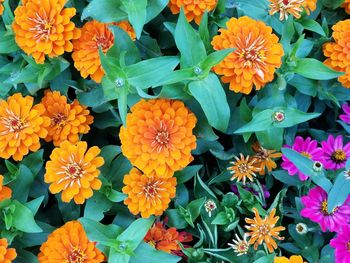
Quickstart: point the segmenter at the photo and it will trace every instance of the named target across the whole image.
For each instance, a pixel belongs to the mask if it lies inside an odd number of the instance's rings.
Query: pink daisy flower
[[[350,226],[348,225],[344,225],[346,226],[343,226],[341,231],[337,233],[337,236],[330,241],[330,245],[334,248],[335,248],[335,255],[336,263],[346,263],[350,262]]]
[[[350,106],[348,104],[344,104],[343,103],[342,108],[344,112],[344,114],[341,114],[339,117],[341,120],[348,124],[350,124]]]
[[[328,229],[333,232],[339,229],[341,225],[346,225],[350,220],[350,206],[348,203],[350,200],[350,198],[347,199],[343,205],[337,207],[330,213],[328,213],[327,193],[321,187],[317,186],[317,187],[311,189],[308,195],[301,198],[304,207],[301,211],[301,216],[308,218],[312,221],[319,224],[323,232],[324,232]]]
[[[323,160],[323,153],[322,149],[318,146],[318,144],[316,140],[312,140],[309,136],[304,140],[301,136],[297,136],[292,147],[287,145],[283,147],[294,149],[293,150],[314,161],[318,161],[322,162]],[[308,176],[299,171],[297,167],[288,159],[283,155],[282,157],[283,161],[281,165],[283,169],[287,170],[289,175],[293,176],[298,173],[300,180],[305,181],[308,177]]]
[[[324,141],[320,144],[322,144],[323,154],[324,161],[323,162],[325,169],[336,170],[340,169],[345,167],[345,164],[347,160],[350,156],[350,143],[347,143],[344,147],[343,142],[343,136],[339,135],[335,138],[331,135],[330,134],[327,140],[328,141]]]

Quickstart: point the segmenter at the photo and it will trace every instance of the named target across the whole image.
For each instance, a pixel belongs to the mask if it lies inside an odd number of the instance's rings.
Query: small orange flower
[[[81,36],[78,40],[73,41],[74,49],[72,56],[74,61],[74,65],[80,73],[83,78],[91,77],[95,82],[100,83],[105,74],[100,61],[99,50],[100,46],[102,50],[105,54],[113,46],[114,42],[114,36],[112,32],[107,27],[111,24],[101,23],[94,20],[86,23],[81,30]],[[133,40],[137,37],[131,25],[127,21],[123,21],[115,24],[120,27],[129,34],[129,35]]]
[[[270,15],[275,15],[273,14],[278,13],[280,14],[279,19],[281,20],[288,19],[289,14],[293,16],[297,19],[301,17],[301,13],[303,9],[302,6],[305,0],[270,0],[270,12],[269,10]]]
[[[261,21],[256,21],[246,16],[238,18],[231,18],[227,23],[227,29],[219,29],[220,35],[214,37],[211,43],[215,50],[220,50],[228,48],[236,48],[236,50],[230,54],[221,62],[217,65],[213,67],[214,71],[218,74],[223,75],[222,80],[225,83],[230,83],[230,89],[238,93],[249,94],[252,90],[254,85],[257,90],[259,90],[274,79],[275,70],[281,66],[282,61],[281,59],[284,54],[282,45],[278,43],[278,37],[272,33],[272,28],[268,26]]]
[[[250,244],[254,244],[254,249],[257,250],[258,246],[264,242],[267,246],[269,252],[271,253],[278,247],[274,239],[274,238],[278,240],[283,240],[284,238],[279,236],[279,232],[285,230],[285,227],[280,226],[276,227],[275,226],[280,217],[276,216],[275,218],[276,208],[272,209],[271,213],[263,219],[260,216],[257,209],[253,207],[253,211],[255,215],[254,219],[245,218],[245,222],[251,225],[244,226],[251,232],[245,233],[251,237],[249,241]]]
[[[251,181],[253,181],[253,177],[256,177],[256,172],[260,172],[260,168],[259,168],[254,165],[255,161],[256,160],[249,157],[250,156],[244,157],[241,153],[239,159],[236,155],[235,157],[236,161],[230,162],[233,165],[228,168],[228,170],[231,170],[231,174],[232,174],[231,180],[237,179],[237,182],[243,181],[243,185],[244,183],[245,185],[247,178]]]
[[[39,263],[97,263],[104,262],[105,257],[97,247],[95,242],[89,241],[84,229],[80,222],[76,221],[70,221],[61,227],[52,232],[48,237],[47,241],[42,244],[40,248],[40,252],[38,256]]]
[[[98,177],[101,172],[97,169],[104,164],[104,160],[102,157],[98,157],[100,150],[97,146],[92,147],[88,149],[86,142],[78,142],[76,145],[66,141],[61,144],[59,148],[55,148],[50,155],[50,160],[46,164],[45,182],[51,184],[49,188],[51,193],[56,194],[62,191],[62,202],[69,202],[73,199],[76,204],[83,204],[85,200],[93,196],[93,190],[99,190],[102,184]]]
[[[65,51],[70,52],[74,49],[71,40],[79,38],[80,32],[70,20],[76,13],[76,8],[63,8],[67,1],[68,0],[22,0],[22,4],[17,7],[15,11],[15,18],[12,26],[15,34],[15,39],[19,47],[28,55],[32,55],[36,62],[40,64],[44,63],[46,54],[51,58],[61,56]]]
[[[0,240],[0,262],[7,263],[11,263],[17,256],[16,250],[13,248],[8,248],[8,244],[7,239],[3,238],[1,239]]]
[[[307,14],[310,15],[310,13],[316,10],[317,6],[317,0],[304,0],[303,4],[302,5],[304,8]]]
[[[67,103],[67,97],[62,95],[57,91],[51,92],[53,91],[45,90],[45,95],[42,99],[41,103],[45,108],[45,116],[51,119],[51,124],[48,130],[48,136],[44,139],[48,142],[53,141],[55,146],[59,146],[61,142],[67,140],[71,142],[71,143],[75,143],[79,141],[79,135],[88,133],[90,129],[89,125],[93,123],[93,118],[90,114],[89,110],[84,106],[79,104],[78,100],[74,100],[72,104]]]
[[[346,19],[348,20],[341,21],[337,23],[332,27],[333,31],[332,37],[333,35],[334,42],[328,42],[323,45],[323,53],[327,58],[324,62],[324,64],[337,71],[344,72],[345,74],[339,77],[338,76],[338,80],[345,88],[350,88],[350,60],[348,57],[349,51],[350,53],[350,48],[347,43],[350,41],[350,19]]]
[[[350,14],[350,0],[345,0],[343,4],[342,3],[341,7],[344,8],[346,13],[349,14]]]
[[[5,0],[0,0],[0,15],[2,15],[4,10],[4,8],[2,4]]]
[[[252,145],[252,148],[255,153],[253,157],[254,160],[255,159],[254,167],[255,166],[260,168],[259,174],[263,176],[266,172],[266,168],[268,172],[270,172],[277,167],[277,165],[273,159],[278,158],[279,158],[283,155],[279,152],[276,152],[276,150],[269,150],[264,148],[260,145],[258,141]]]
[[[202,0],[200,1],[196,0],[170,0],[168,5],[170,9],[173,14],[179,14],[182,7],[183,9],[186,17],[189,22],[193,20],[199,25],[201,21],[203,15],[206,11],[209,12],[215,9],[216,6],[218,1],[216,0]]]
[[[139,212],[143,218],[147,218],[152,215],[160,216],[167,209],[172,197],[175,197],[176,189],[176,177],[166,178],[159,178],[153,173],[147,176],[143,175],[138,169],[132,168],[128,175],[125,175],[123,181],[125,185],[121,191],[129,196],[123,202],[128,206],[129,210],[132,214],[137,215]]]
[[[274,263],[304,263],[303,258],[299,255],[292,255],[289,259],[285,257],[275,257],[274,259]]]
[[[175,171],[181,170],[189,164],[193,159],[191,151],[196,148],[196,138],[193,134],[192,131],[196,124],[197,120],[194,114],[187,109],[183,102],[176,100],[156,99],[150,100],[142,100],[137,103],[131,108],[131,113],[127,114],[126,127],[122,126],[120,131],[121,147],[124,155],[130,160],[132,164],[140,169],[147,175],[151,175],[154,171],[158,177],[171,177]]]
[[[178,242],[189,242],[193,240],[192,235],[188,233],[184,232],[178,232],[175,227],[170,228],[166,228],[163,222],[156,222],[148,232],[144,238],[144,241],[159,250],[166,251],[164,252],[170,253],[181,250],[180,245],[179,247]]]
[[[3,180],[4,178],[1,174],[0,176],[0,202],[6,199],[7,199],[11,198],[12,194],[12,190],[8,187],[3,185]],[[1,256],[0,258],[1,260]]]
[[[50,123],[50,119],[43,115],[45,108],[41,105],[37,105],[33,106],[33,97],[28,96],[24,97],[19,93],[17,93],[7,98],[7,101],[3,100],[0,100],[0,158],[8,159],[12,156],[14,160],[21,161],[25,155],[32,151],[34,152],[40,149],[40,138],[45,138],[47,135],[47,128]]]

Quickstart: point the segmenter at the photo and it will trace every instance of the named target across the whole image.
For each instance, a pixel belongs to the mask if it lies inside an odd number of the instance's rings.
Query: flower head
[[[4,10],[3,4],[2,3],[6,0],[0,0],[0,15],[2,15]]]
[[[216,6],[218,0],[200,0],[202,1],[194,0],[170,0],[168,5],[170,9],[173,14],[179,14],[182,7],[183,9],[186,17],[189,22],[193,20],[199,25],[201,21],[203,15],[206,11],[209,12],[213,10]]]
[[[346,19],[337,23],[332,27],[333,31],[332,35],[334,40],[335,41],[326,43],[323,46],[323,53],[327,58],[324,62],[324,64],[337,71],[344,72],[345,74],[338,77],[338,81],[346,88],[350,88],[350,60],[347,55],[349,54],[350,48],[347,44],[350,40],[350,19]]]
[[[192,235],[186,232],[178,232],[176,228],[172,227],[173,228],[167,228],[163,222],[156,222],[147,233],[145,237],[144,236],[144,241],[154,247],[158,250],[161,250],[170,253],[181,250],[180,245],[179,247],[178,242],[189,242],[193,240]]]
[[[0,202],[6,199],[7,199],[11,198],[12,194],[12,190],[8,187],[3,185],[3,180],[4,178],[1,174],[0,176]]]
[[[236,155],[235,157],[235,161],[229,163],[233,164],[227,169],[230,170],[232,175],[231,180],[237,179],[237,182],[243,181],[243,184],[245,184],[247,179],[248,179],[253,182],[253,177],[256,177],[256,172],[257,172],[261,171],[259,167],[254,166],[255,160],[255,159],[248,157],[250,156],[244,157],[241,153],[239,159]]]
[[[294,255],[289,258],[289,259],[285,257],[275,257],[274,259],[274,263],[304,263],[303,258],[301,256],[297,255]]]
[[[348,225],[341,226],[343,227],[337,232],[337,236],[333,238],[330,242],[330,246],[334,248],[335,250],[335,259],[337,263],[343,263],[350,262],[350,225],[346,224]]]
[[[45,108],[41,105],[37,105],[33,106],[33,97],[28,96],[24,97],[19,93],[17,93],[4,100],[0,100],[0,157],[6,159],[13,157],[14,160],[19,161],[32,150],[34,152],[40,149],[40,138],[45,138],[47,135],[47,128],[50,124],[50,119],[43,115]]]
[[[344,112],[344,114],[339,115],[339,118],[343,121],[348,124],[350,124],[350,106],[346,103],[345,102],[342,106],[342,108]]]
[[[211,216],[213,211],[217,209],[217,208],[216,204],[214,200],[209,199],[209,200],[206,201],[204,205],[204,207],[209,216],[210,218]]]
[[[301,136],[297,136],[295,139],[294,143],[292,146],[286,145],[284,147],[293,149],[293,150],[310,159],[314,161],[322,161],[323,159],[323,153],[322,148],[318,147],[318,143],[316,140],[312,140],[309,136],[305,139],[304,140]],[[299,171],[299,169],[288,159],[283,155],[282,157],[283,161],[281,165],[282,168],[288,171],[289,175],[293,176],[297,173],[300,179],[300,180],[305,181],[308,177],[308,176]]]
[[[343,4],[340,6],[346,10],[344,11],[348,14],[350,14],[350,0],[344,0]]]
[[[318,223],[324,232],[328,229],[331,231],[335,231],[339,229],[339,227],[350,222],[350,205],[347,203],[350,201],[350,197],[346,200],[344,204],[335,208],[332,212],[329,213],[328,210],[327,193],[320,187],[318,186],[311,189],[308,195],[301,198],[301,200],[304,206],[300,214],[304,217],[308,218],[312,221]]]
[[[76,8],[63,8],[67,1],[68,0],[22,0],[22,5],[19,5],[15,11],[15,18],[12,26],[15,34],[15,39],[18,45],[26,54],[30,55],[35,59],[36,63],[42,64],[45,60],[45,55],[48,55],[50,58],[62,55],[65,51],[70,52],[74,49],[71,40],[76,39],[80,36],[80,31],[75,28],[75,24],[70,20],[76,13]]]
[[[74,49],[72,56],[74,61],[74,65],[79,72],[83,78],[91,77],[95,82],[100,83],[102,79],[105,74],[101,64],[99,53],[99,49],[100,47],[105,54],[113,46],[114,42],[114,36],[112,32],[108,28],[109,24],[100,22],[93,20],[85,23],[81,30],[81,35],[79,39],[73,41]],[[119,26],[123,29],[129,34],[132,39],[135,39],[135,33],[133,29],[130,24],[126,21],[121,22],[113,24]]]
[[[324,161],[323,161],[325,169],[337,170],[338,169],[344,168],[346,162],[350,156],[350,142],[345,145],[343,143],[343,136],[339,135],[335,138],[331,135],[330,134],[327,140],[322,142],[323,155]]]
[[[279,219],[278,215],[275,218],[276,208],[272,209],[271,213],[263,219],[260,216],[257,209],[253,207],[253,211],[256,216],[252,219],[246,218],[245,221],[250,225],[244,226],[250,231],[246,234],[251,237],[248,244],[254,244],[255,251],[264,241],[267,246],[269,252],[271,253],[278,247],[274,239],[283,240],[284,238],[279,236],[279,232],[285,230],[285,227],[281,226],[275,227],[276,224]]]
[[[147,218],[153,215],[160,216],[167,209],[171,199],[175,197],[176,191],[176,177],[166,178],[162,178],[157,176],[154,172],[150,175],[146,176],[141,173],[138,169],[132,168],[128,175],[125,175],[123,181],[125,185],[121,191],[129,196],[123,202],[128,206],[129,210],[132,214],[137,215],[139,212],[143,218]]]
[[[302,223],[298,223],[295,228],[298,234],[303,235],[307,233],[308,232],[308,228],[306,224]]]
[[[246,16],[238,18],[231,18],[227,23],[227,29],[219,29],[220,35],[214,37],[211,43],[215,50],[220,50],[228,48],[236,48],[236,50],[230,54],[222,61],[212,68],[218,74],[223,75],[222,80],[225,83],[230,83],[230,89],[235,92],[239,92],[245,94],[249,94],[252,90],[254,85],[257,90],[259,90],[274,79],[275,70],[281,66],[282,61],[281,59],[284,54],[282,45],[278,43],[278,37],[272,33],[272,28],[268,26],[261,21],[257,21]]]
[[[266,169],[269,173],[270,172],[277,167],[276,163],[273,159],[279,158],[283,155],[281,153],[276,151],[277,150],[269,150],[262,147],[258,141],[257,140],[254,144],[253,142],[252,148],[255,153],[253,157],[254,160],[255,158],[254,166],[259,167],[260,169],[259,173],[260,175],[264,175],[266,173]]]
[[[16,250],[13,248],[8,248],[8,243],[6,238],[2,238],[1,240],[0,238],[0,262],[7,263],[11,263],[17,256]]]
[[[54,149],[50,156],[50,160],[46,164],[45,182],[50,184],[49,189],[51,193],[56,194],[62,191],[62,202],[69,202],[73,199],[76,204],[83,204],[85,200],[93,196],[93,190],[99,190],[102,184],[98,177],[101,172],[97,169],[104,164],[104,159],[98,156],[101,150],[96,146],[89,148],[89,150],[86,142],[79,142],[75,144],[66,141],[61,143],[60,147]]]
[[[317,0],[304,0],[302,5],[305,10],[308,16],[309,14],[310,16],[310,12],[312,12],[316,10],[317,6]]]
[[[235,235],[236,239],[234,239],[231,241],[235,244],[229,243],[228,244],[234,251],[237,255],[238,256],[244,255],[248,253],[250,247],[249,242],[245,239],[247,239],[247,235],[245,233],[242,240],[236,233]]]
[[[270,15],[274,15],[275,13],[279,13],[279,19],[281,20],[288,19],[288,16],[291,15],[298,19],[301,17],[301,13],[303,9],[302,6],[304,0],[270,0],[270,12],[269,10]]]
[[[52,232],[48,237],[47,241],[42,244],[40,248],[40,252],[38,256],[39,263],[52,263],[56,262],[79,263],[97,263],[104,262],[104,256],[101,252],[96,246],[95,242],[89,241],[84,229],[80,222],[76,221],[70,221],[61,227]]]
[[[48,136],[44,139],[48,142],[52,140],[55,146],[59,146],[63,142],[67,140],[71,142],[71,143],[75,143],[79,141],[79,135],[88,133],[90,129],[89,125],[93,122],[93,118],[90,114],[89,110],[84,106],[79,104],[78,100],[74,100],[70,105],[67,101],[67,97],[61,94],[57,91],[51,92],[53,91],[45,90],[45,95],[42,99],[41,104],[45,107],[45,111],[44,115],[51,119],[51,124],[48,128]]]
[[[145,175],[151,175],[154,171],[157,177],[171,177],[175,171],[181,170],[189,164],[193,159],[191,151],[196,148],[196,138],[193,134],[192,131],[196,124],[197,120],[194,114],[187,109],[183,102],[176,100],[156,99],[150,100],[142,100],[134,105],[131,109],[131,113],[127,114],[126,126],[122,126],[120,131],[121,147],[124,155],[130,160],[133,165],[142,170]]]

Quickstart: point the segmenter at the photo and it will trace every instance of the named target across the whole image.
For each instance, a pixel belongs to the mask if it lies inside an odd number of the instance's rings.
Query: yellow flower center
[[[268,225],[262,224],[264,225],[259,226],[258,233],[259,231],[259,236],[264,236],[268,235],[270,231],[270,227]]]
[[[309,158],[310,160],[311,156],[308,152],[302,151],[303,152],[299,153],[305,157]]]
[[[337,149],[339,150],[334,151],[331,156],[331,160],[338,164],[341,163],[345,162],[346,160],[346,153],[341,149]]]
[[[84,262],[87,258],[85,254],[79,249],[81,248],[73,248],[68,256],[67,261],[67,263],[84,263]]]
[[[321,213],[326,216],[332,215],[336,212],[338,208],[336,206],[331,213],[328,213],[328,202],[325,200],[323,200],[321,204]]]
[[[239,172],[243,174],[244,173],[248,172],[249,170],[249,168],[247,164],[245,163],[241,163],[243,164],[239,164],[238,167]]]
[[[65,126],[65,121],[66,123],[67,117],[62,113],[58,113],[51,118],[51,119],[53,123],[56,127],[56,125],[60,127],[61,127]]]
[[[350,240],[347,244],[347,249],[350,253]]]
[[[38,42],[43,39],[48,40],[50,36],[51,32],[53,28],[54,20],[52,19],[50,20],[45,12],[42,14],[37,13],[36,12],[35,17],[28,17],[28,21],[29,19],[34,24],[30,29],[29,27],[29,31],[34,33],[35,35],[32,37]]]
[[[21,119],[19,116],[15,115],[12,111],[8,110],[7,109],[8,116],[1,119],[0,121],[4,126],[7,130],[7,131],[2,132],[7,134],[10,133],[18,133],[25,128],[29,126],[28,125],[25,120]]]

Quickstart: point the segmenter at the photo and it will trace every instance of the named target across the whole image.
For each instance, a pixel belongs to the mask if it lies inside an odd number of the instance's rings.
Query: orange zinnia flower
[[[7,263],[11,263],[17,256],[16,250],[13,248],[8,248],[8,244],[7,239],[3,238],[1,239],[0,240],[0,262]]]
[[[28,96],[24,97],[19,93],[17,93],[7,98],[7,101],[3,100],[0,100],[0,158],[8,159],[12,156],[14,160],[21,161],[25,155],[32,151],[34,152],[40,149],[40,138],[45,138],[47,135],[47,128],[50,123],[50,119],[43,115],[45,108],[41,105],[37,105],[33,106],[33,97]]]
[[[170,0],[168,5],[170,9],[173,14],[179,14],[182,7],[183,9],[186,17],[189,22],[190,22],[195,19],[196,24],[200,24],[203,15],[206,11],[208,12],[213,11],[217,4],[217,0],[200,0],[202,1],[194,0]]]
[[[255,215],[254,219],[245,218],[246,223],[251,224],[248,226],[244,226],[250,231],[246,234],[251,237],[249,241],[250,244],[254,244],[255,251],[264,241],[267,246],[269,252],[271,253],[278,247],[274,239],[274,238],[278,240],[283,240],[284,238],[279,236],[279,232],[285,230],[285,227],[280,226],[276,227],[275,226],[280,217],[277,216],[275,217],[276,208],[272,209],[271,213],[263,219],[260,216],[257,209],[253,207],[253,211]]]
[[[188,233],[184,232],[178,232],[175,227],[170,228],[166,228],[163,222],[156,222],[148,232],[144,238],[144,241],[159,250],[166,251],[164,252],[170,253],[181,250],[180,245],[179,247],[178,242],[189,242],[193,240],[192,235]]]
[[[350,14],[350,0],[345,0],[343,4],[342,3],[341,7],[344,8],[346,13],[349,14]]]
[[[71,40],[76,39],[80,36],[80,32],[70,20],[76,13],[76,8],[63,8],[67,0],[22,0],[22,4],[17,7],[15,11],[15,18],[12,26],[15,34],[15,39],[19,47],[28,55],[32,55],[36,62],[40,64],[44,63],[46,54],[51,58],[62,55],[65,51],[70,52],[74,49]]]
[[[4,10],[4,8],[2,4],[5,0],[0,0],[0,15],[2,15]]]
[[[121,146],[123,153],[131,162],[134,165],[140,169],[147,175],[151,175],[154,171],[158,177],[171,177],[175,171],[181,170],[189,164],[193,159],[191,151],[196,148],[196,138],[193,134],[192,131],[196,124],[197,120],[194,114],[187,109],[183,102],[176,100],[159,99],[145,100],[142,99],[131,108],[131,113],[127,114],[126,127],[122,126],[120,132]]]
[[[99,190],[102,184],[98,177],[101,172],[97,169],[104,164],[104,160],[102,157],[98,157],[100,150],[97,146],[92,147],[88,149],[86,142],[78,142],[76,145],[66,141],[61,144],[59,148],[55,148],[50,156],[50,160],[46,164],[45,182],[51,184],[49,188],[51,193],[56,194],[62,191],[62,202],[69,202],[73,199],[76,204],[83,204],[85,200],[93,196],[93,190]]]
[[[311,11],[312,12],[316,10],[317,6],[317,0],[304,0],[303,4],[302,5],[307,13],[309,16]]]
[[[350,39],[350,19],[346,19],[348,20],[341,21],[337,23],[332,27],[333,31],[332,37],[333,35],[334,42],[325,43],[323,46],[323,53],[327,58],[323,63],[337,71],[344,72],[345,74],[339,77],[338,76],[338,80],[345,88],[350,88],[350,60],[348,56],[350,49],[347,43],[349,43]]]
[[[251,181],[253,181],[253,177],[256,177],[256,172],[260,172],[260,168],[255,166],[254,163],[255,163],[255,159],[253,159],[248,156],[245,158],[241,153],[239,159],[236,155],[235,157],[236,161],[230,162],[233,165],[229,167],[228,170],[231,170],[231,174],[232,174],[231,180],[237,179],[237,182],[243,181],[243,185],[244,183],[245,185],[247,178]]]
[[[302,10],[303,10],[302,5],[304,2],[304,0],[270,0],[270,12],[269,10],[270,15],[274,15],[276,13],[280,13],[279,19],[281,20],[288,19],[288,15],[290,14],[296,18],[300,18]]]
[[[102,50],[105,53],[113,46],[114,42],[114,36],[112,32],[107,27],[111,24],[102,23],[94,20],[86,23],[83,27],[81,31],[81,37],[73,42],[74,48],[73,52],[72,57],[74,61],[74,65],[80,73],[83,78],[91,77],[95,82],[100,83],[105,74],[100,61],[99,50],[100,46]],[[126,21],[113,24],[120,27],[129,34],[129,35],[134,41],[136,35],[131,25]]]
[[[123,181],[125,185],[121,191],[129,196],[123,202],[128,206],[129,210],[132,214],[137,215],[139,212],[143,218],[147,218],[152,215],[159,216],[167,209],[172,197],[175,197],[176,189],[176,177],[166,178],[162,178],[158,177],[153,173],[147,176],[143,175],[138,169],[132,168],[128,175],[125,175]]]
[[[40,252],[38,256],[39,263],[56,263],[60,262],[75,263],[97,263],[104,262],[105,257],[97,247],[95,242],[89,241],[84,229],[80,222],[76,221],[70,221],[61,227],[52,232],[48,237],[47,241],[42,244],[40,248]]]
[[[275,151],[277,150],[269,150],[264,148],[260,145],[258,141],[252,145],[252,148],[255,153],[253,157],[254,160],[255,159],[254,167],[255,166],[260,168],[259,174],[263,176],[266,172],[266,168],[268,172],[270,172],[277,167],[277,165],[273,159],[282,157],[282,153],[278,152]]]
[[[4,178],[1,174],[0,176],[0,202],[6,199],[7,199],[11,198],[12,194],[12,190],[8,187],[3,185],[3,180]],[[1,260],[1,256],[0,258]]]
[[[59,146],[61,142],[67,140],[71,142],[71,143],[75,143],[79,141],[79,135],[88,133],[90,129],[89,125],[93,122],[93,118],[90,114],[89,110],[84,106],[79,104],[78,100],[74,100],[72,104],[67,103],[67,97],[62,95],[57,91],[51,92],[53,91],[46,90],[45,95],[42,99],[41,103],[45,108],[45,116],[49,117],[51,121],[51,125],[48,129],[48,136],[44,139],[48,142],[52,140],[55,146]]]
[[[272,33],[272,28],[266,25],[261,21],[256,21],[246,16],[238,18],[231,18],[227,23],[227,29],[220,29],[221,34],[214,37],[211,43],[215,50],[220,50],[228,48],[236,48],[236,50],[230,54],[221,62],[217,65],[213,67],[214,71],[218,74],[223,75],[222,80],[225,83],[230,83],[230,89],[236,92],[240,92],[248,95],[252,90],[254,85],[259,90],[274,79],[275,70],[281,66],[282,61],[281,59],[284,54],[282,45],[278,43],[278,37]]]
[[[289,258],[289,259],[285,257],[275,257],[274,259],[274,263],[304,263],[303,258],[299,255],[294,255]]]

